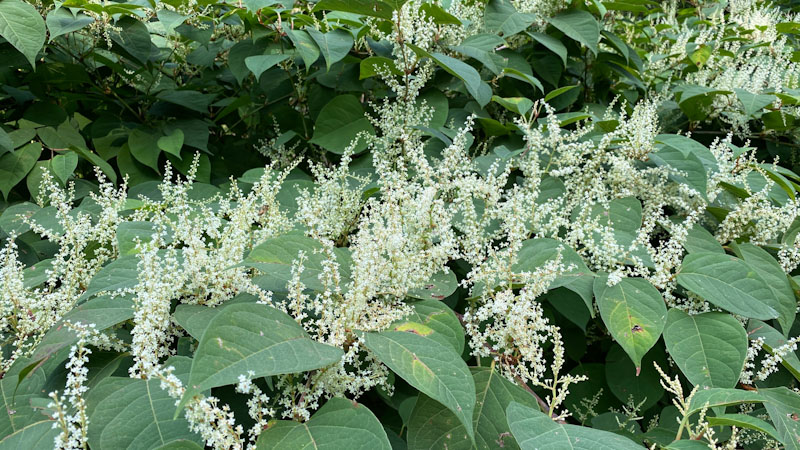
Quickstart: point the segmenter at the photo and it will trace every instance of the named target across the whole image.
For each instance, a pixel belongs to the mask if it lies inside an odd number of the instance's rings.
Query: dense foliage
[[[800,292],[800,17],[791,1],[424,0],[54,1],[0,0],[0,240],[0,449],[350,448],[354,449],[569,448],[800,448],[800,322],[795,320]]]

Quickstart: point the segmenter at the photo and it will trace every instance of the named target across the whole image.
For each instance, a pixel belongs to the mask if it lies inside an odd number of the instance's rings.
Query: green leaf
[[[175,400],[169,396],[168,392],[160,387],[161,381],[157,378],[146,380],[134,378],[108,377],[99,382],[96,386],[88,391],[87,400],[87,408],[90,422],[93,426],[88,429],[89,443],[92,448],[106,448],[149,449],[179,440],[186,440],[196,443],[202,443],[200,436],[189,429],[189,424],[185,418],[173,418]],[[190,360],[184,357],[172,357],[166,362],[165,367],[172,366],[176,369],[173,373],[185,382]]]
[[[780,314],[777,318],[783,332],[787,336],[794,322],[797,308],[797,301],[787,276],[775,258],[762,248],[748,243],[734,244],[734,251],[741,256],[751,269],[755,271],[766,283],[772,293],[771,298],[775,300],[770,304]]]
[[[306,31],[316,43],[326,62],[327,69],[330,70],[330,66],[343,59],[348,54],[354,43],[352,35],[347,31],[340,29],[336,29],[323,33],[313,28],[308,28]]]
[[[72,151],[65,151],[53,157],[50,163],[50,167],[56,177],[63,183],[65,183],[77,167],[78,161],[78,155]]]
[[[111,165],[94,153],[88,150],[72,146],[70,146],[70,149],[76,152],[79,156],[88,161],[95,166],[100,168],[105,176],[113,182],[116,182],[117,178],[116,173]]]
[[[29,3],[18,0],[0,0],[0,35],[14,47],[23,54],[30,64],[35,68],[35,60],[38,53],[43,47],[46,37],[45,23],[37,9]]]
[[[549,23],[570,38],[588,47],[596,55],[598,52],[598,45],[600,37],[600,24],[589,12],[574,9],[570,9],[555,16],[549,19]]]
[[[776,99],[776,95],[759,94],[755,94],[743,89],[737,88],[733,88],[736,95],[742,104],[745,115],[752,117],[766,107],[773,103]]]
[[[204,94],[198,91],[190,90],[176,90],[170,89],[159,92],[156,97],[161,100],[177,105],[178,105],[199,113],[204,114],[208,112],[208,108],[215,96],[215,94]]]
[[[356,97],[348,94],[335,97],[322,108],[316,120],[313,137],[310,142],[336,154],[343,154],[346,148],[351,145],[360,133],[375,134],[373,126],[365,116],[363,107]],[[363,139],[359,139],[354,148],[354,152],[360,152],[366,148],[367,142]]]
[[[46,17],[46,23],[49,34],[49,40],[51,41],[57,37],[78,30],[87,26],[94,22],[94,18],[87,15],[82,12],[73,13],[67,7],[60,7],[49,12]]]
[[[0,191],[6,199],[13,187],[23,180],[30,170],[34,167],[42,152],[42,145],[37,142],[32,142],[13,152],[6,153],[0,157]],[[1,0],[1,4],[8,0]]]
[[[320,51],[315,42],[307,32],[303,30],[295,30],[288,28],[285,31],[289,37],[298,53],[299,53],[305,65],[306,71],[308,71],[313,63],[320,57]]]
[[[467,365],[453,349],[434,340],[413,333],[398,331],[388,331],[380,333],[363,333],[365,346],[374,353],[376,357],[412,386],[450,409],[465,427],[470,438],[474,437],[472,419],[475,406],[475,385]]]
[[[199,343],[193,359],[189,384],[181,402],[181,406],[194,395],[206,389],[237,383],[239,376],[254,372],[253,377],[260,377],[301,372],[321,368],[339,361],[343,353],[340,349],[311,340],[301,326],[285,313],[266,305],[243,303],[229,306],[211,320]]]
[[[273,423],[258,438],[256,450],[277,449],[300,449],[310,448],[322,450],[350,449],[355,450],[390,450],[392,447],[381,423],[367,407],[353,401],[341,398],[330,398],[311,418],[308,422],[302,423],[284,420]]]
[[[564,86],[556,89],[552,91],[545,95],[544,101],[547,102],[579,86],[577,85],[571,85],[569,86]]]
[[[150,34],[144,22],[129,16],[124,16],[116,22],[115,27],[120,31],[111,33],[111,39],[135,59],[142,63],[146,63],[150,57],[152,46],[150,38]]]
[[[13,151],[15,147],[14,143],[10,135],[4,130],[0,126],[0,155]]]
[[[190,17],[190,16],[177,13],[177,12],[164,8],[157,10],[157,16],[159,21],[164,27],[167,32],[173,31],[177,26],[181,25],[184,21]]]
[[[411,303],[414,311],[404,318],[393,323],[389,329],[397,331],[403,331],[416,333],[437,341],[442,344],[451,346],[459,354],[463,354],[465,343],[465,336],[463,327],[453,311],[445,304],[436,300],[424,300]]]
[[[554,421],[547,415],[536,409],[512,401],[506,409],[508,423],[514,437],[522,450],[547,449],[575,449],[598,450],[625,450],[634,449],[641,450],[645,448],[622,436],[606,431],[568,424],[560,424]]]
[[[484,22],[485,28],[489,31],[497,33],[501,33],[505,36],[511,36],[525,30],[535,21],[536,17],[534,14],[518,12],[509,0],[491,0],[486,7],[484,15]]]
[[[94,324],[97,331],[102,331],[134,317],[133,303],[130,299],[123,297],[114,297],[103,296],[91,299],[79,305],[70,311],[54,326],[45,334],[32,356],[32,360],[39,361],[52,355],[63,348],[71,345],[79,339],[74,331],[63,325],[67,320],[75,324],[81,323],[85,325]]]
[[[359,79],[364,79],[379,75],[380,71],[387,69],[389,73],[399,76],[403,74],[396,66],[394,60],[386,57],[376,56],[371,56],[361,60],[359,68],[360,72],[359,75]]]
[[[88,298],[98,293],[105,291],[113,291],[135,287],[138,282],[138,265],[139,259],[134,255],[123,255],[102,268],[98,272],[91,280],[87,289],[82,296]]]
[[[565,68],[566,66],[568,53],[567,49],[561,41],[549,35],[538,32],[529,32],[528,35],[532,38],[557,55],[562,61]]]
[[[525,115],[532,108],[534,103],[530,99],[523,97],[515,97],[505,98],[494,95],[491,99],[508,110],[516,113],[520,115]]]
[[[646,280],[641,278],[624,278],[612,287],[607,286],[608,276],[604,274],[597,277],[594,282],[594,292],[602,319],[612,336],[620,345],[630,357],[637,369],[637,375],[641,367],[641,361],[644,356],[658,340],[664,327],[667,315],[667,310],[663,299],[659,291]]]
[[[759,431],[778,441],[781,440],[775,427],[763,420],[756,417],[744,414],[723,414],[715,416],[708,416],[707,420],[710,426],[734,426],[738,428],[746,428]]]
[[[247,68],[254,73],[257,81],[258,81],[263,73],[274,66],[290,57],[290,54],[271,54],[267,55],[247,56],[244,61]]]
[[[690,315],[680,310],[673,308],[668,311],[667,323],[663,333],[666,346],[669,353],[683,373],[692,384],[705,387],[730,388],[737,384],[744,365],[748,346],[747,335],[743,327],[733,316],[724,313],[712,312],[695,315]]]
[[[136,253],[136,241],[140,240],[143,244],[152,241],[153,236],[157,233],[158,229],[157,225],[151,222],[143,221],[124,221],[118,225],[116,233],[116,238],[120,255],[131,255]],[[165,240],[169,243],[171,240],[168,236]]]
[[[463,425],[453,413],[438,402],[423,394],[417,400],[408,422],[408,444],[411,449],[439,449],[446,448],[451,450],[480,448],[481,449],[492,448],[519,449],[510,431],[505,412],[507,407],[512,401],[527,405],[532,408],[538,407],[535,399],[524,389],[509,381],[494,370],[486,367],[474,367],[470,368],[476,387],[476,407],[473,417],[473,424],[475,431],[475,442],[474,447]]]
[[[388,3],[382,1],[370,0],[321,0],[314,6],[314,11],[323,10],[327,10],[347,12],[356,14],[384,19],[391,19],[394,8]]]
[[[128,146],[131,154],[137,161],[159,173],[159,165],[158,161],[160,153],[160,149],[158,145],[159,136],[152,131],[147,131],[139,129],[133,129],[128,136]]]
[[[480,75],[476,69],[468,64],[462,61],[440,53],[430,53],[419,48],[409,44],[410,47],[421,57],[425,56],[429,57],[447,72],[463,81],[468,91],[481,107],[485,106],[491,99],[491,89],[486,83],[482,81]]]
[[[246,258],[242,265],[260,270],[264,275],[259,278],[259,283],[262,288],[276,292],[286,292],[287,283],[292,279],[291,270],[293,262],[297,259],[300,252],[304,252],[306,257],[304,264],[304,270],[300,277],[300,281],[304,283],[308,289],[322,291],[324,287],[318,277],[323,271],[323,263],[325,256],[319,251],[323,248],[317,240],[303,236],[291,234],[268,239],[254,248]],[[349,269],[351,260],[348,249],[338,248],[334,250],[340,268],[341,284],[346,285],[350,278]]]
[[[762,277],[749,265],[744,261],[733,256],[716,253],[698,253],[689,253],[683,261],[676,280],[680,285],[719,307],[743,316],[763,320],[779,317],[777,310],[778,300],[774,298],[772,291]]]
[[[795,392],[785,387],[775,387],[777,388],[759,389],[759,393],[764,399],[764,404],[780,438],[780,442],[788,449],[796,449],[800,448],[800,396]]]
[[[158,138],[157,143],[158,148],[181,159],[180,153],[184,142],[184,132],[180,129],[175,129],[171,134]]]
[[[649,154],[650,159],[657,165],[661,167],[667,167],[671,169],[669,175],[670,179],[678,183],[684,184],[700,193],[703,198],[706,198],[707,192],[707,176],[705,167],[697,156],[693,153],[685,153],[673,147],[665,147],[657,151]]]
[[[458,286],[458,282],[454,272],[449,269],[447,273],[442,272],[438,272],[422,287],[410,290],[407,294],[408,297],[424,300],[428,300],[432,299],[441,300],[453,294],[456,290]]]
[[[54,420],[44,420],[27,426],[11,434],[4,437],[0,443],[0,450],[40,449],[51,448],[55,439],[61,432],[60,428],[53,428]]]
[[[36,370],[18,384],[19,374],[35,360],[19,359],[4,375],[0,382],[0,432],[0,436],[7,436],[45,418],[41,412],[32,407],[31,402],[36,400],[47,399],[46,392],[42,392],[47,374],[44,370]],[[52,443],[46,448],[52,448]]]

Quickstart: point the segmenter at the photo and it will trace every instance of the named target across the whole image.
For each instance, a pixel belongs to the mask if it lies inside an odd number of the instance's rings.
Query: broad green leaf
[[[4,437],[9,435],[46,418],[40,411],[33,408],[31,404],[32,401],[47,399],[47,392],[42,392],[47,375],[46,370],[37,370],[32,372],[23,380],[19,380],[20,372],[35,361],[22,358],[17,361],[4,375],[0,382],[0,434]],[[51,446],[46,448],[52,448],[52,441]]]
[[[776,429],[781,442],[788,449],[796,449],[800,448],[800,396],[795,392],[785,387],[775,387],[777,388],[759,389],[759,394],[764,398],[764,405]]]
[[[135,287],[138,282],[138,257],[134,255],[123,255],[102,268],[91,280],[87,289],[84,293],[82,297],[87,298],[104,291],[114,291],[122,289]]]
[[[63,325],[67,320],[75,324],[94,324],[97,331],[101,331],[130,319],[134,316],[133,302],[125,297],[115,297],[101,296],[87,301],[79,305],[66,314],[62,319],[45,334],[32,356],[33,360],[38,361],[51,356],[61,349],[71,345],[79,339],[73,330]]]
[[[532,108],[534,103],[530,99],[523,97],[515,97],[505,98],[494,95],[491,99],[510,111],[514,112],[520,115],[524,115]]]
[[[66,183],[69,177],[71,177],[78,164],[78,155],[72,151],[65,151],[53,157],[50,163],[50,168],[52,169],[53,173],[62,183]]]
[[[711,426],[734,426],[738,428],[746,428],[756,430],[766,434],[770,437],[780,442],[781,439],[775,427],[764,420],[760,419],[756,417],[744,414],[722,414],[715,416],[708,416],[707,420]]]
[[[773,292],[761,276],[751,266],[741,259],[726,254],[698,252],[688,254],[683,261],[677,277],[677,283],[715,305],[736,314],[755,319],[765,320],[780,317],[776,309],[779,307],[779,300],[773,297]]]
[[[672,147],[665,147],[660,150],[649,154],[650,159],[658,166],[671,168],[669,178],[694,189],[704,198],[707,196],[707,177],[706,170],[699,158],[694,153],[684,153]]]
[[[286,292],[288,282],[292,279],[291,270],[294,261],[298,259],[300,252],[305,253],[304,270],[299,279],[309,289],[321,291],[324,287],[318,276],[323,272],[324,254],[320,252],[322,246],[317,240],[303,236],[291,234],[268,239],[254,248],[241,265],[256,268],[264,274],[258,278],[260,287],[275,292]],[[341,285],[346,285],[350,278],[349,267],[351,263],[349,249],[339,248],[333,250],[340,266]]]
[[[315,42],[307,32],[303,30],[297,30],[288,28],[285,32],[292,42],[295,48],[301,57],[305,65],[306,71],[308,71],[313,63],[320,57],[320,50]]]
[[[359,79],[364,79],[379,75],[379,73],[384,72],[384,71],[397,76],[402,75],[402,73],[396,66],[394,60],[386,57],[378,56],[371,56],[361,60],[359,68]]]
[[[157,143],[158,148],[181,159],[180,152],[184,142],[184,132],[180,129],[175,129],[169,135],[158,138]]]
[[[350,449],[355,450],[390,450],[392,447],[381,423],[367,407],[353,401],[341,398],[330,398],[311,418],[308,422],[302,423],[285,420],[275,422],[258,437],[256,450],[304,449],[309,448],[324,450]]]
[[[57,37],[80,29],[93,23],[95,19],[81,12],[72,13],[67,7],[60,7],[49,12],[46,17],[46,23],[49,34],[49,40],[51,41]]]
[[[376,0],[321,0],[314,6],[314,11],[321,10],[343,11],[356,14],[384,19],[391,19],[394,8],[388,3]]]
[[[455,58],[439,53],[431,53],[414,46],[409,45],[420,57],[425,56],[429,57],[447,72],[463,81],[468,91],[481,107],[485,106],[491,99],[491,89],[486,83],[482,81],[480,75],[476,69],[468,64]]]
[[[290,54],[269,54],[267,55],[247,56],[244,61],[247,68],[253,73],[258,81],[263,73],[274,66],[290,57]]]
[[[511,36],[525,30],[535,21],[536,17],[534,14],[518,12],[509,0],[491,0],[486,7],[484,15],[484,22],[485,28],[489,31],[497,33],[501,32],[506,37]]]
[[[578,87],[578,85],[570,85],[566,86],[560,87],[546,94],[543,101],[547,102],[573,89]]]
[[[683,373],[692,384],[705,387],[728,388],[735,386],[743,369],[748,345],[746,332],[740,323],[732,316],[725,313],[711,312],[695,315],[690,315],[680,310],[673,308],[668,311],[667,323],[663,333],[666,346],[669,353]]]
[[[605,378],[609,391],[624,405],[632,399],[637,405],[641,404],[641,410],[647,410],[659,402],[664,395],[664,389],[661,384],[661,378],[654,366],[654,362],[663,367],[667,367],[667,360],[665,352],[661,346],[654,347],[643,359],[640,372],[634,365],[630,358],[619,345],[613,345],[606,354],[605,367]]]
[[[594,282],[594,291],[597,303],[602,319],[612,336],[631,358],[638,372],[641,368],[641,361],[643,357],[658,340],[664,327],[667,315],[667,311],[663,298],[656,288],[646,280],[641,278],[624,278],[612,287],[607,286],[608,276],[604,274],[597,277]]]
[[[513,449],[519,448],[510,432],[505,412],[509,404],[513,401],[538,409],[537,401],[527,391],[511,382],[494,370],[486,367],[470,367],[476,389],[476,408],[472,420],[475,431],[475,444],[471,441],[464,427],[455,414],[438,402],[423,394],[417,400],[408,423],[408,444],[411,449],[437,449],[446,448],[452,450],[477,448],[482,449],[502,448]]]
[[[705,252],[725,254],[725,250],[711,233],[700,225],[695,225],[688,231],[687,238],[683,245],[688,253],[701,253]]]
[[[20,52],[24,55],[33,68],[35,65],[35,60],[38,53],[43,47],[46,37],[46,30],[45,23],[37,9],[29,3],[18,0],[0,0],[0,35]]]
[[[189,383],[181,404],[199,392],[210,388],[238,383],[238,377],[252,371],[256,377],[302,372],[316,369],[338,362],[343,353],[340,349],[319,343],[310,339],[305,331],[290,317],[281,311],[265,305],[244,303],[231,305],[211,320],[199,343],[193,359]]]
[[[600,37],[600,25],[596,18],[588,12],[574,9],[570,9],[555,16],[549,19],[549,23],[570,38],[588,47],[594,54],[598,54],[598,45]]]
[[[640,450],[645,448],[622,436],[607,431],[567,424],[560,424],[554,421],[550,417],[536,409],[512,401],[506,409],[507,418],[511,431],[519,446],[523,450],[545,449],[562,450],[576,450],[580,449],[591,450]]]
[[[125,221],[118,224],[116,235],[117,242],[120,255],[131,255],[136,253],[137,239],[143,244],[151,241],[159,229],[154,223],[145,221]],[[171,236],[162,237],[166,243],[171,242]]]
[[[661,148],[668,147],[675,149],[681,152],[685,155],[694,154],[703,164],[707,171],[717,171],[717,163],[714,156],[706,146],[686,136],[674,134],[661,134],[656,136],[656,146]]]
[[[423,286],[409,291],[407,295],[410,297],[423,300],[431,300],[429,299],[441,300],[453,294],[456,290],[458,286],[458,282],[454,272],[449,269],[447,273],[442,272],[438,272]]]
[[[0,450],[40,449],[52,448],[55,439],[61,432],[60,428],[53,428],[54,420],[44,420],[27,426],[11,434],[4,437],[0,443]]]
[[[442,344],[451,346],[459,354],[463,354],[465,342],[465,336],[463,327],[453,311],[445,304],[436,300],[425,300],[411,303],[414,311],[409,315],[393,323],[390,328],[391,330],[412,332],[425,336]]]
[[[797,306],[797,301],[786,273],[774,257],[760,247],[747,243],[735,245],[734,250],[766,283],[772,293],[772,297],[775,301],[771,305],[779,314],[777,319],[785,335],[787,336],[794,322]]]
[[[6,199],[12,188],[25,178],[29,171],[33,168],[41,154],[42,150],[42,145],[37,142],[32,142],[12,152],[6,153],[0,157],[0,191]],[[9,0],[0,0],[0,4],[4,3]]]
[[[160,134],[150,130],[135,129],[130,132],[128,139],[128,147],[132,156],[139,162],[159,173],[160,168],[159,161],[160,149],[158,145]]]
[[[176,90],[170,89],[159,92],[156,97],[161,100],[184,107],[193,111],[203,114],[207,113],[209,106],[214,100],[215,94],[205,94],[201,92],[193,90]]]
[[[26,224],[26,219],[31,217],[42,208],[37,205],[29,202],[23,202],[7,207],[0,215],[0,229],[7,234],[11,234],[20,235],[30,230],[30,225]]]
[[[4,130],[0,126],[0,155],[13,151],[15,147],[14,143],[10,135]]]
[[[181,25],[184,21],[190,17],[165,8],[157,10],[157,16],[159,21],[164,27],[167,32],[173,31],[177,26]]]
[[[175,401],[166,390],[160,388],[161,381],[157,378],[147,380],[136,378],[111,377],[103,379],[87,393],[87,407],[90,423],[95,426],[89,427],[89,443],[92,448],[102,448],[151,449],[174,441],[185,440],[197,443],[203,443],[201,437],[190,430],[188,421],[184,417],[173,418]],[[191,363],[188,357],[173,357],[166,361],[166,367],[175,367],[174,374],[185,382],[188,369]]]
[[[680,108],[686,115],[689,120],[694,121],[704,120],[708,115],[714,96],[732,94],[731,91],[713,89],[705,86],[690,84],[683,84],[674,89],[676,98]]]
[[[450,409],[465,427],[470,438],[474,437],[472,418],[475,407],[475,385],[467,365],[453,349],[436,341],[413,333],[398,331],[388,331],[380,333],[363,333],[365,346],[374,353],[376,357],[412,386]]]
[[[347,31],[340,29],[336,29],[323,33],[313,28],[305,29],[311,37],[316,43],[326,62],[327,69],[330,70],[331,65],[343,59],[348,54],[354,43],[352,35]]]
[[[752,116],[766,107],[773,103],[776,99],[776,95],[758,94],[754,94],[744,89],[736,88],[733,90],[742,104],[745,115]]]
[[[323,107],[316,120],[313,137],[310,142],[336,154],[343,154],[346,148],[350,146],[360,133],[365,133],[374,135],[375,131],[372,125],[365,116],[363,107],[357,98],[352,95],[342,95],[334,98]],[[367,145],[366,139],[360,138],[354,148],[354,152],[359,152],[365,149]]]
[[[549,35],[538,32],[529,32],[528,35],[532,38],[557,55],[562,61],[565,68],[567,64],[568,51],[561,41]]]
[[[147,27],[143,21],[128,16],[124,16],[115,23],[115,29],[120,31],[111,33],[112,40],[140,63],[146,63],[149,59],[153,47]]]
[[[113,182],[116,182],[117,178],[116,173],[112,166],[96,154],[88,150],[72,146],[71,145],[70,149],[76,152],[80,156],[94,165],[99,167],[102,171],[105,176]]]

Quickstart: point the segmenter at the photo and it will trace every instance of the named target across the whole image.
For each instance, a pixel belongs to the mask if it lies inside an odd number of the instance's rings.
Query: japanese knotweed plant
[[[800,271],[800,177],[793,171],[796,124],[796,16],[790,5],[755,1],[705,2],[428,1],[127,3],[82,1],[50,4],[0,0],[0,55],[15,55],[11,71],[0,71],[6,97],[0,98],[0,189],[10,204],[2,209],[0,264],[0,448],[437,448],[795,448],[800,437],[798,286]]]

